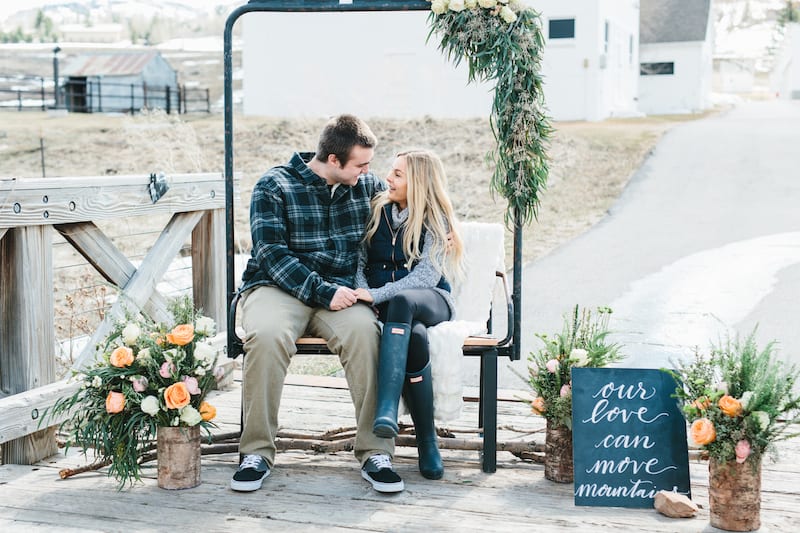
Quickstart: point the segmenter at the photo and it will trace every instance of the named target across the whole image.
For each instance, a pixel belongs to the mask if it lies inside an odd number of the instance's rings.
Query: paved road
[[[559,332],[562,314],[578,303],[585,306],[609,305],[615,310],[612,325],[629,355],[623,366],[654,368],[665,366],[674,358],[690,355],[697,344],[703,348],[728,330],[746,333],[759,323],[759,340],[779,339],[782,355],[800,364],[800,124],[800,101],[774,101],[742,104],[728,112],[678,126],[666,134],[602,222],[586,233],[523,269],[523,360],[513,366],[525,374],[525,355],[540,344],[533,332]],[[501,363],[501,387],[519,388],[523,383]]]

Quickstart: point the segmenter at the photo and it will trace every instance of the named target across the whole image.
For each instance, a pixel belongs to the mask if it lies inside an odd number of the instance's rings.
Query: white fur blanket
[[[431,358],[431,367],[434,390],[434,417],[441,422],[449,422],[459,418],[463,402],[463,358],[462,347],[467,336],[486,333],[486,323],[489,317],[496,278],[496,271],[504,272],[504,230],[502,225],[473,222],[465,222],[458,225],[465,247],[465,277],[462,283],[454,286],[453,291],[456,307],[456,320],[441,323],[428,329]]]

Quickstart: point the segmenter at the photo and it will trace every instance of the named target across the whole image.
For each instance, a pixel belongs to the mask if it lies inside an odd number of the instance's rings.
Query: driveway
[[[690,355],[696,345],[703,349],[728,331],[746,334],[757,324],[760,344],[777,338],[781,355],[800,364],[800,114],[800,100],[744,103],[724,113],[679,125],[665,135],[602,222],[549,255],[523,268],[522,361],[512,364],[516,370],[526,374],[527,354],[541,344],[533,333],[561,331],[561,317],[577,303],[587,307],[609,305],[614,311],[611,324],[628,357],[621,366],[652,368],[668,366],[673,359]],[[521,388],[523,384],[502,361],[500,377],[502,387]]]

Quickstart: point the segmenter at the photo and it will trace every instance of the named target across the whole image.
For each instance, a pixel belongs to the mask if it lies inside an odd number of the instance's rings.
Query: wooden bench
[[[489,473],[496,472],[497,427],[498,356],[513,358],[513,306],[505,273],[500,270],[494,270],[494,282],[487,285],[493,289],[498,281],[501,285],[504,299],[506,315],[506,333],[502,338],[492,334],[493,329],[494,299],[490,294],[488,298],[488,316],[484,316],[487,333],[468,337],[462,345],[463,356],[480,357],[478,426],[482,440],[481,461],[483,471]],[[230,304],[228,330],[234,336],[229,342],[229,357],[236,357],[243,352],[243,343],[236,331],[236,315],[240,293],[237,292]],[[296,341],[297,354],[331,354],[324,338],[304,336]],[[465,285],[474,282],[476,268],[471,268],[469,258],[470,250],[468,233],[464,237],[467,256]],[[499,227],[500,242],[496,252],[502,254],[502,227],[498,225],[471,223],[465,223],[465,229],[469,232],[470,228],[495,226]],[[459,291],[455,290],[454,294],[456,301],[456,307],[466,309],[472,307],[472,302],[459,301]],[[472,253],[489,253],[485,250],[472,250]],[[484,267],[481,274],[486,275]],[[502,255],[499,259],[502,263]]]

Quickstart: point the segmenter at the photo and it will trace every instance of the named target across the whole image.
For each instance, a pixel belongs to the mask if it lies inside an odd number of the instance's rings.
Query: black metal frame
[[[235,331],[235,321],[237,296],[235,283],[234,248],[233,114],[232,65],[232,38],[234,25],[241,16],[253,12],[329,12],[430,11],[430,3],[426,0],[252,0],[233,11],[227,19],[224,34],[224,146],[225,183],[227,276],[226,293],[228,314],[227,321],[227,353],[232,359],[242,353],[242,343]],[[476,355],[481,356],[479,424],[484,430],[483,470],[490,473],[496,471],[496,420],[497,358],[499,354],[514,360],[520,360],[521,310],[521,272],[522,230],[518,214],[514,212],[513,290],[509,304],[508,335],[498,346],[465,351],[465,355]],[[483,398],[488,394],[495,400],[490,407]]]

